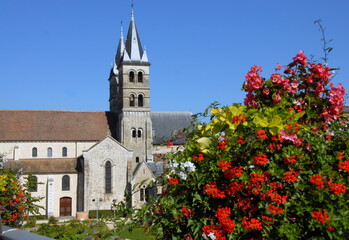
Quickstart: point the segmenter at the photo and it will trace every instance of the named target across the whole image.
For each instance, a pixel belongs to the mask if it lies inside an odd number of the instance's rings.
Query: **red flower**
[[[226,144],[227,146],[227,140],[226,142],[225,138],[221,141],[220,141],[218,145],[219,149],[223,150],[227,148]]]
[[[349,160],[345,160],[344,162],[340,161],[338,167],[339,168],[345,170],[349,172]]]
[[[330,226],[326,228],[330,231],[334,231],[335,229],[336,228]]]
[[[277,193],[273,192],[268,192],[267,195],[271,200],[271,201],[275,202],[279,204],[286,203],[287,201],[288,196],[286,195],[283,196]]]
[[[346,188],[347,188],[345,185],[338,183],[339,184],[330,182],[327,184],[329,185],[329,189],[336,195],[344,194],[346,192]]]
[[[192,156],[192,160],[194,160],[195,162],[195,160],[199,161],[203,161],[204,159],[204,158],[203,154],[198,154],[197,156],[195,155]]]
[[[268,148],[270,151],[281,150],[282,146],[282,144],[280,144],[270,143],[268,146]]]
[[[235,116],[232,118],[232,122],[238,124],[242,123],[242,122],[246,121],[246,115],[238,115],[240,116]]]
[[[193,213],[193,210],[190,209],[184,206],[183,208],[182,206],[181,212],[182,212],[184,216],[189,217],[191,217]]]
[[[298,180],[298,175],[299,177],[300,173],[296,172],[293,171],[293,169],[289,169],[292,171],[284,173],[284,178],[287,182],[291,183],[294,182]]]
[[[219,223],[223,230],[227,231],[228,232],[234,232],[236,224],[234,224],[234,221],[230,219],[231,211],[232,210],[228,207],[224,207],[226,208],[218,208],[215,215],[217,218]]]
[[[242,166],[238,166],[240,167],[234,167],[224,172],[224,176],[229,179],[233,179],[234,177],[238,177],[242,175],[243,171]]]
[[[267,208],[267,212],[268,211],[274,214],[275,215],[279,214],[277,213],[282,213],[283,211],[283,209],[279,207],[269,204]]]
[[[329,219],[327,214],[327,210],[325,209],[324,208],[323,212],[315,211],[312,212],[312,217],[316,219],[323,224],[325,224]]]
[[[265,176],[264,174],[260,174],[250,173],[250,182],[252,183],[265,182]]]
[[[225,160],[222,160],[218,163],[217,164],[223,172],[224,171],[225,171],[229,169],[230,167],[231,169],[231,162],[229,162]]]
[[[236,195],[239,191],[243,190],[245,186],[244,182],[238,181],[232,181],[226,189],[227,194],[230,195]]]
[[[311,176],[311,179],[309,181],[317,186],[315,187],[319,189],[324,188],[324,177],[320,174],[315,175]]]
[[[175,185],[179,183],[179,180],[176,178],[174,178],[170,177],[167,184],[170,185],[172,184]]]
[[[209,195],[214,198],[220,198],[222,199],[226,197],[225,193],[224,192],[224,191],[219,190],[217,186],[215,181],[211,182],[211,183],[204,186],[203,191],[205,193],[208,195]]]
[[[254,218],[249,219],[245,216],[242,221],[242,225],[246,230],[250,230],[254,229],[261,230],[263,229],[262,224],[258,219]]]
[[[200,161],[204,160],[203,154],[198,154],[197,160]]]
[[[264,223],[265,221],[265,224],[269,226],[269,225],[274,224],[274,222],[273,218],[272,218],[268,216],[263,216],[261,217],[263,221]]]
[[[259,129],[258,131],[257,129],[256,135],[257,133],[257,138],[260,139],[267,139],[268,137],[263,129]]]
[[[166,146],[168,147],[172,147],[174,145],[172,141],[167,141]]]
[[[254,160],[254,162],[255,164],[264,165],[268,162],[269,162],[269,159],[267,157],[269,156],[262,154],[258,154],[257,156],[253,158]]]
[[[216,240],[226,240],[224,229],[223,231],[219,226],[211,225],[205,225],[202,229],[202,230],[206,236],[210,235],[212,232],[214,235]]]
[[[243,139],[243,136],[239,136],[239,138],[237,142],[241,144],[245,144],[246,143]]]
[[[344,153],[343,152],[339,152],[339,156],[338,154],[337,159],[341,160],[345,157],[343,155]]]
[[[296,157],[298,156],[293,155],[295,156],[291,156],[287,157],[289,156],[284,157],[284,163],[287,164],[292,164],[297,162]]]

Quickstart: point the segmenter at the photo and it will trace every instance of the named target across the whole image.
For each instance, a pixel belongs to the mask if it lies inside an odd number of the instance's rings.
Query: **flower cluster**
[[[226,197],[225,193],[219,189],[215,181],[211,182],[211,183],[204,186],[203,191],[205,194],[209,195],[213,198],[221,198],[221,199]]]
[[[316,219],[323,224],[325,224],[329,219],[328,215],[327,214],[327,210],[325,209],[320,212],[318,211],[314,211],[312,212],[312,216],[315,220]]]
[[[260,74],[263,69],[255,64],[247,74],[243,88],[247,93],[244,106],[238,104],[222,108],[211,108],[211,123],[201,123],[189,134],[189,138],[184,150],[171,156],[172,162],[176,170],[169,170],[169,175],[181,184],[168,183],[169,194],[157,200],[163,211],[162,218],[152,215],[152,226],[157,233],[160,227],[163,239],[203,239],[309,239],[313,238],[334,239],[345,239],[349,229],[349,209],[347,188],[349,184],[349,128],[342,113],[345,89],[340,85],[336,87],[330,84],[331,77],[330,68],[319,63],[311,63],[301,50],[285,68],[278,65],[277,70],[283,70],[283,74],[279,72],[272,74],[270,79],[263,79]],[[183,177],[184,172],[188,177]]]

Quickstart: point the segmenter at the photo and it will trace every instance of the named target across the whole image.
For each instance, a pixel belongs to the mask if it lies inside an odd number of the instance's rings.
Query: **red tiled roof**
[[[81,111],[47,111],[25,110],[0,110],[0,141],[87,141],[91,140],[94,141],[103,139],[108,135],[114,135],[115,123],[114,115],[110,112],[97,111],[93,112]]]
[[[28,159],[14,160],[10,160],[4,165],[7,167],[14,169],[18,169],[22,168],[24,174],[31,173],[36,174],[40,174],[51,173],[49,174],[57,173],[55,174],[62,173],[76,173],[77,159],[75,158],[52,158],[50,159]]]

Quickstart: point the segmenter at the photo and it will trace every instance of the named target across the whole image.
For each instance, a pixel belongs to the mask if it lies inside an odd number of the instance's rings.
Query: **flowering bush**
[[[260,76],[261,66],[253,66],[247,74],[243,88],[247,93],[244,106],[237,105],[211,109],[212,117],[209,124],[197,124],[196,128],[189,134],[185,150],[172,154],[170,168],[162,180],[166,183],[162,197],[158,198],[149,206],[152,214],[147,217],[147,225],[159,238],[168,239],[306,239],[314,238],[329,239],[345,239],[349,234],[349,207],[348,203],[349,169],[348,129],[346,120],[342,115],[345,90],[340,84],[336,87],[330,83],[331,69],[319,63],[309,63],[301,50],[289,65],[284,67],[278,66],[276,70],[284,73],[273,73],[268,81]]]
[[[6,159],[1,157],[0,160],[0,209],[2,224],[13,227],[20,227],[23,225],[23,221],[27,219],[29,213],[38,213],[39,207],[34,204],[36,202],[40,199],[31,197],[30,192],[28,191],[30,183],[27,182],[23,187],[19,184],[19,172],[15,170],[11,169],[7,169],[4,165],[7,161]]]

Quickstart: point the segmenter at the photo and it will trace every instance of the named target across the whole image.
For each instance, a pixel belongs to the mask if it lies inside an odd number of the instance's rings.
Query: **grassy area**
[[[143,229],[144,228],[133,228],[133,230],[131,232],[126,229],[121,230],[116,232],[116,235],[120,237],[129,239],[134,240],[155,240],[155,238],[146,234]]]

